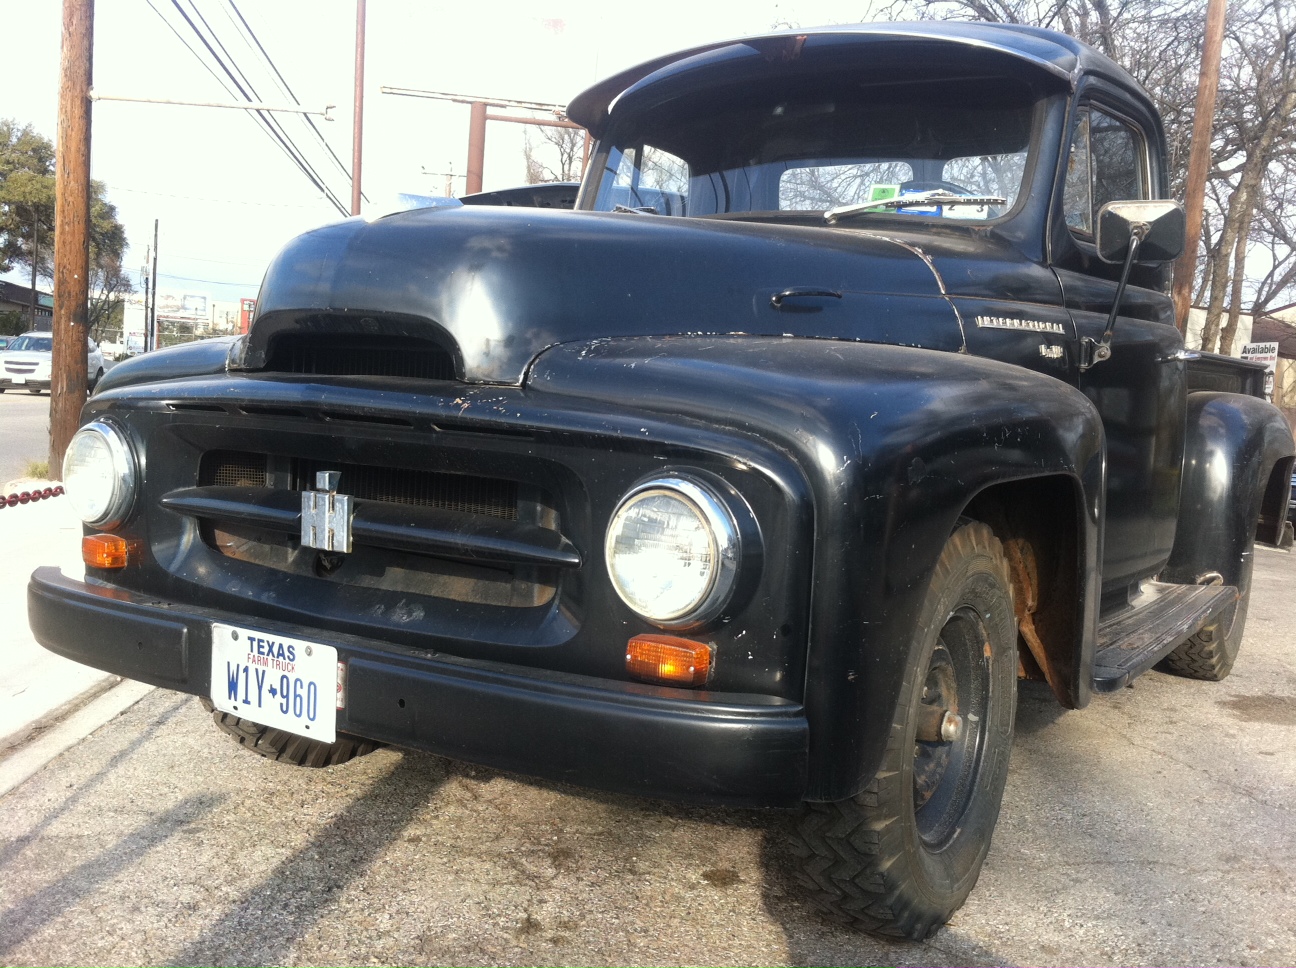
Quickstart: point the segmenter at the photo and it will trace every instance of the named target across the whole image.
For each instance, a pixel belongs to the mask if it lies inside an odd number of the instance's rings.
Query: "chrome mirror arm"
[[[1140,222],[1131,223],[1129,245],[1117,288],[1104,331],[1098,340],[1086,337],[1081,341],[1079,367],[1083,371],[1111,357],[1111,339],[1132,266],[1136,260],[1140,244],[1147,236],[1151,228],[1148,222]]]

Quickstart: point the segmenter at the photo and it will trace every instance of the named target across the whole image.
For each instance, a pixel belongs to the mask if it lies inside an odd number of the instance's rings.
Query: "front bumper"
[[[49,390],[51,386],[51,380],[47,378],[26,377],[22,383],[15,383],[12,375],[0,373],[0,389],[8,389]]]
[[[615,792],[670,800],[736,806],[794,806],[806,790],[809,725],[802,705],[765,696],[696,692],[620,682],[428,653],[359,637],[258,620],[258,624],[281,634],[333,644],[347,667],[346,708],[338,711],[337,731],[506,770]],[[37,641],[53,652],[114,674],[201,696],[209,693],[212,622],[245,623],[244,616],[141,596],[115,587],[81,583],[50,567],[35,571],[28,588],[29,620]]]

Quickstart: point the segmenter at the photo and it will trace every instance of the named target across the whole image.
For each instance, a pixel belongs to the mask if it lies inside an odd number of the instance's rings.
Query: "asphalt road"
[[[538,783],[421,754],[386,749],[343,766],[310,772],[258,759],[215,730],[196,699],[157,690],[0,799],[0,964],[796,964],[805,965],[1296,964],[1296,743],[1296,661],[1291,593],[1296,563],[1288,553],[1260,551],[1247,638],[1234,674],[1223,683],[1196,682],[1154,672],[1082,711],[1062,712],[1044,690],[1024,684],[1004,810],[981,880],[965,908],[927,944],[889,944],[828,925],[801,906],[781,871],[781,814],[682,808]]]
[[[45,461],[48,457],[49,445],[49,416],[50,398],[47,392],[36,395],[13,389],[9,389],[0,396],[0,485],[24,475],[29,460]]]

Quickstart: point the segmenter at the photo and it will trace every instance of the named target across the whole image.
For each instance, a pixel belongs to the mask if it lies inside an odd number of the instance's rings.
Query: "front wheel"
[[[201,703],[212,716],[214,724],[243,747],[265,758],[288,765],[315,768],[339,765],[378,749],[382,744],[352,736],[339,735],[335,742],[327,743],[302,737],[276,728],[261,725],[216,709],[210,699],[202,698]]]
[[[937,564],[917,622],[883,763],[861,793],[846,801],[808,804],[791,845],[800,862],[798,875],[816,904],[835,918],[876,933],[920,940],[930,936],[963,904],[978,878],[997,818],[1006,779],[1016,702],[1017,633],[1008,565],[999,541],[988,526],[974,522],[961,526],[949,539]]]

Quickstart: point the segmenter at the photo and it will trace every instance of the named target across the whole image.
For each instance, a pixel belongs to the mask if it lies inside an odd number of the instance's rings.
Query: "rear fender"
[[[1226,585],[1244,583],[1249,572],[1246,567],[1266,491],[1276,468],[1287,478],[1279,483],[1289,487],[1291,458],[1296,451],[1288,421],[1274,406],[1251,395],[1201,390],[1187,395],[1187,430],[1179,516],[1174,547],[1162,577],[1167,581],[1190,584],[1212,581],[1216,572]],[[1259,535],[1260,540],[1277,544],[1286,507],[1285,492],[1280,488],[1280,505],[1269,527],[1273,533]]]

